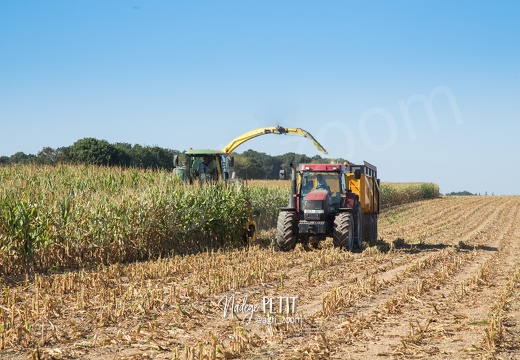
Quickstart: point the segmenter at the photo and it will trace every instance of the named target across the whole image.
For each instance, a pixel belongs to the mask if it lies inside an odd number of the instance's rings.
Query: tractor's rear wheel
[[[280,250],[284,251],[288,251],[294,249],[296,245],[297,239],[297,214],[293,212],[287,211],[280,211],[277,222],[276,241],[278,246]]]
[[[352,214],[347,212],[343,213],[340,213],[335,217],[333,229],[333,243],[335,247],[344,248],[350,251],[352,251],[354,247],[354,219]]]

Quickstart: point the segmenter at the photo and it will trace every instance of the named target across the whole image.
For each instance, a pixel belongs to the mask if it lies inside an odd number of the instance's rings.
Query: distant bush
[[[421,200],[439,198],[440,194],[439,186],[433,183],[381,183],[381,207],[387,207]]]
[[[477,195],[467,191],[462,191],[460,192],[452,192],[445,195],[449,196],[472,196]]]

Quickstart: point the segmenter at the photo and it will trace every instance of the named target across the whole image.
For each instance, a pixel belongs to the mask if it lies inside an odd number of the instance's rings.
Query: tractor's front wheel
[[[297,215],[295,212],[285,211],[280,211],[278,218],[277,224],[276,239],[277,244],[280,250],[285,251],[289,251],[295,248],[297,240]]]
[[[354,245],[354,219],[352,213],[344,212],[337,215],[334,221],[333,232],[333,244],[335,247],[344,248],[352,252]]]

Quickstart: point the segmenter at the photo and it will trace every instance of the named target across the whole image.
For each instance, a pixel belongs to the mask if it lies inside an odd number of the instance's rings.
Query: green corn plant
[[[205,186],[187,186],[168,171],[61,165],[57,167],[26,165],[0,168],[0,177],[3,185],[0,193],[0,274],[14,274],[28,270],[44,271],[149,259],[176,253],[190,253],[242,244],[245,223],[251,208],[259,210],[260,216],[256,220],[261,227],[268,228],[276,221],[278,207],[285,205],[290,190],[285,186],[257,183]]]

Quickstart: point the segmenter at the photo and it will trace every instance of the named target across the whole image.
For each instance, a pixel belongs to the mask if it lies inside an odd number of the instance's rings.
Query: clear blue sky
[[[382,181],[431,181],[440,185],[442,192],[467,190],[475,193],[520,194],[520,1],[212,1],[64,0],[43,1],[5,0],[0,3],[0,154],[9,156],[19,151],[35,155],[46,145],[53,148],[72,145],[76,140],[87,137],[181,150],[204,147],[219,149],[239,134],[258,127],[278,125],[303,128],[315,136],[329,152],[330,157],[345,157],[356,163],[365,160],[377,165]],[[319,154],[310,141],[294,136],[267,135],[250,141],[236,151],[251,149],[273,155],[291,152]]]

